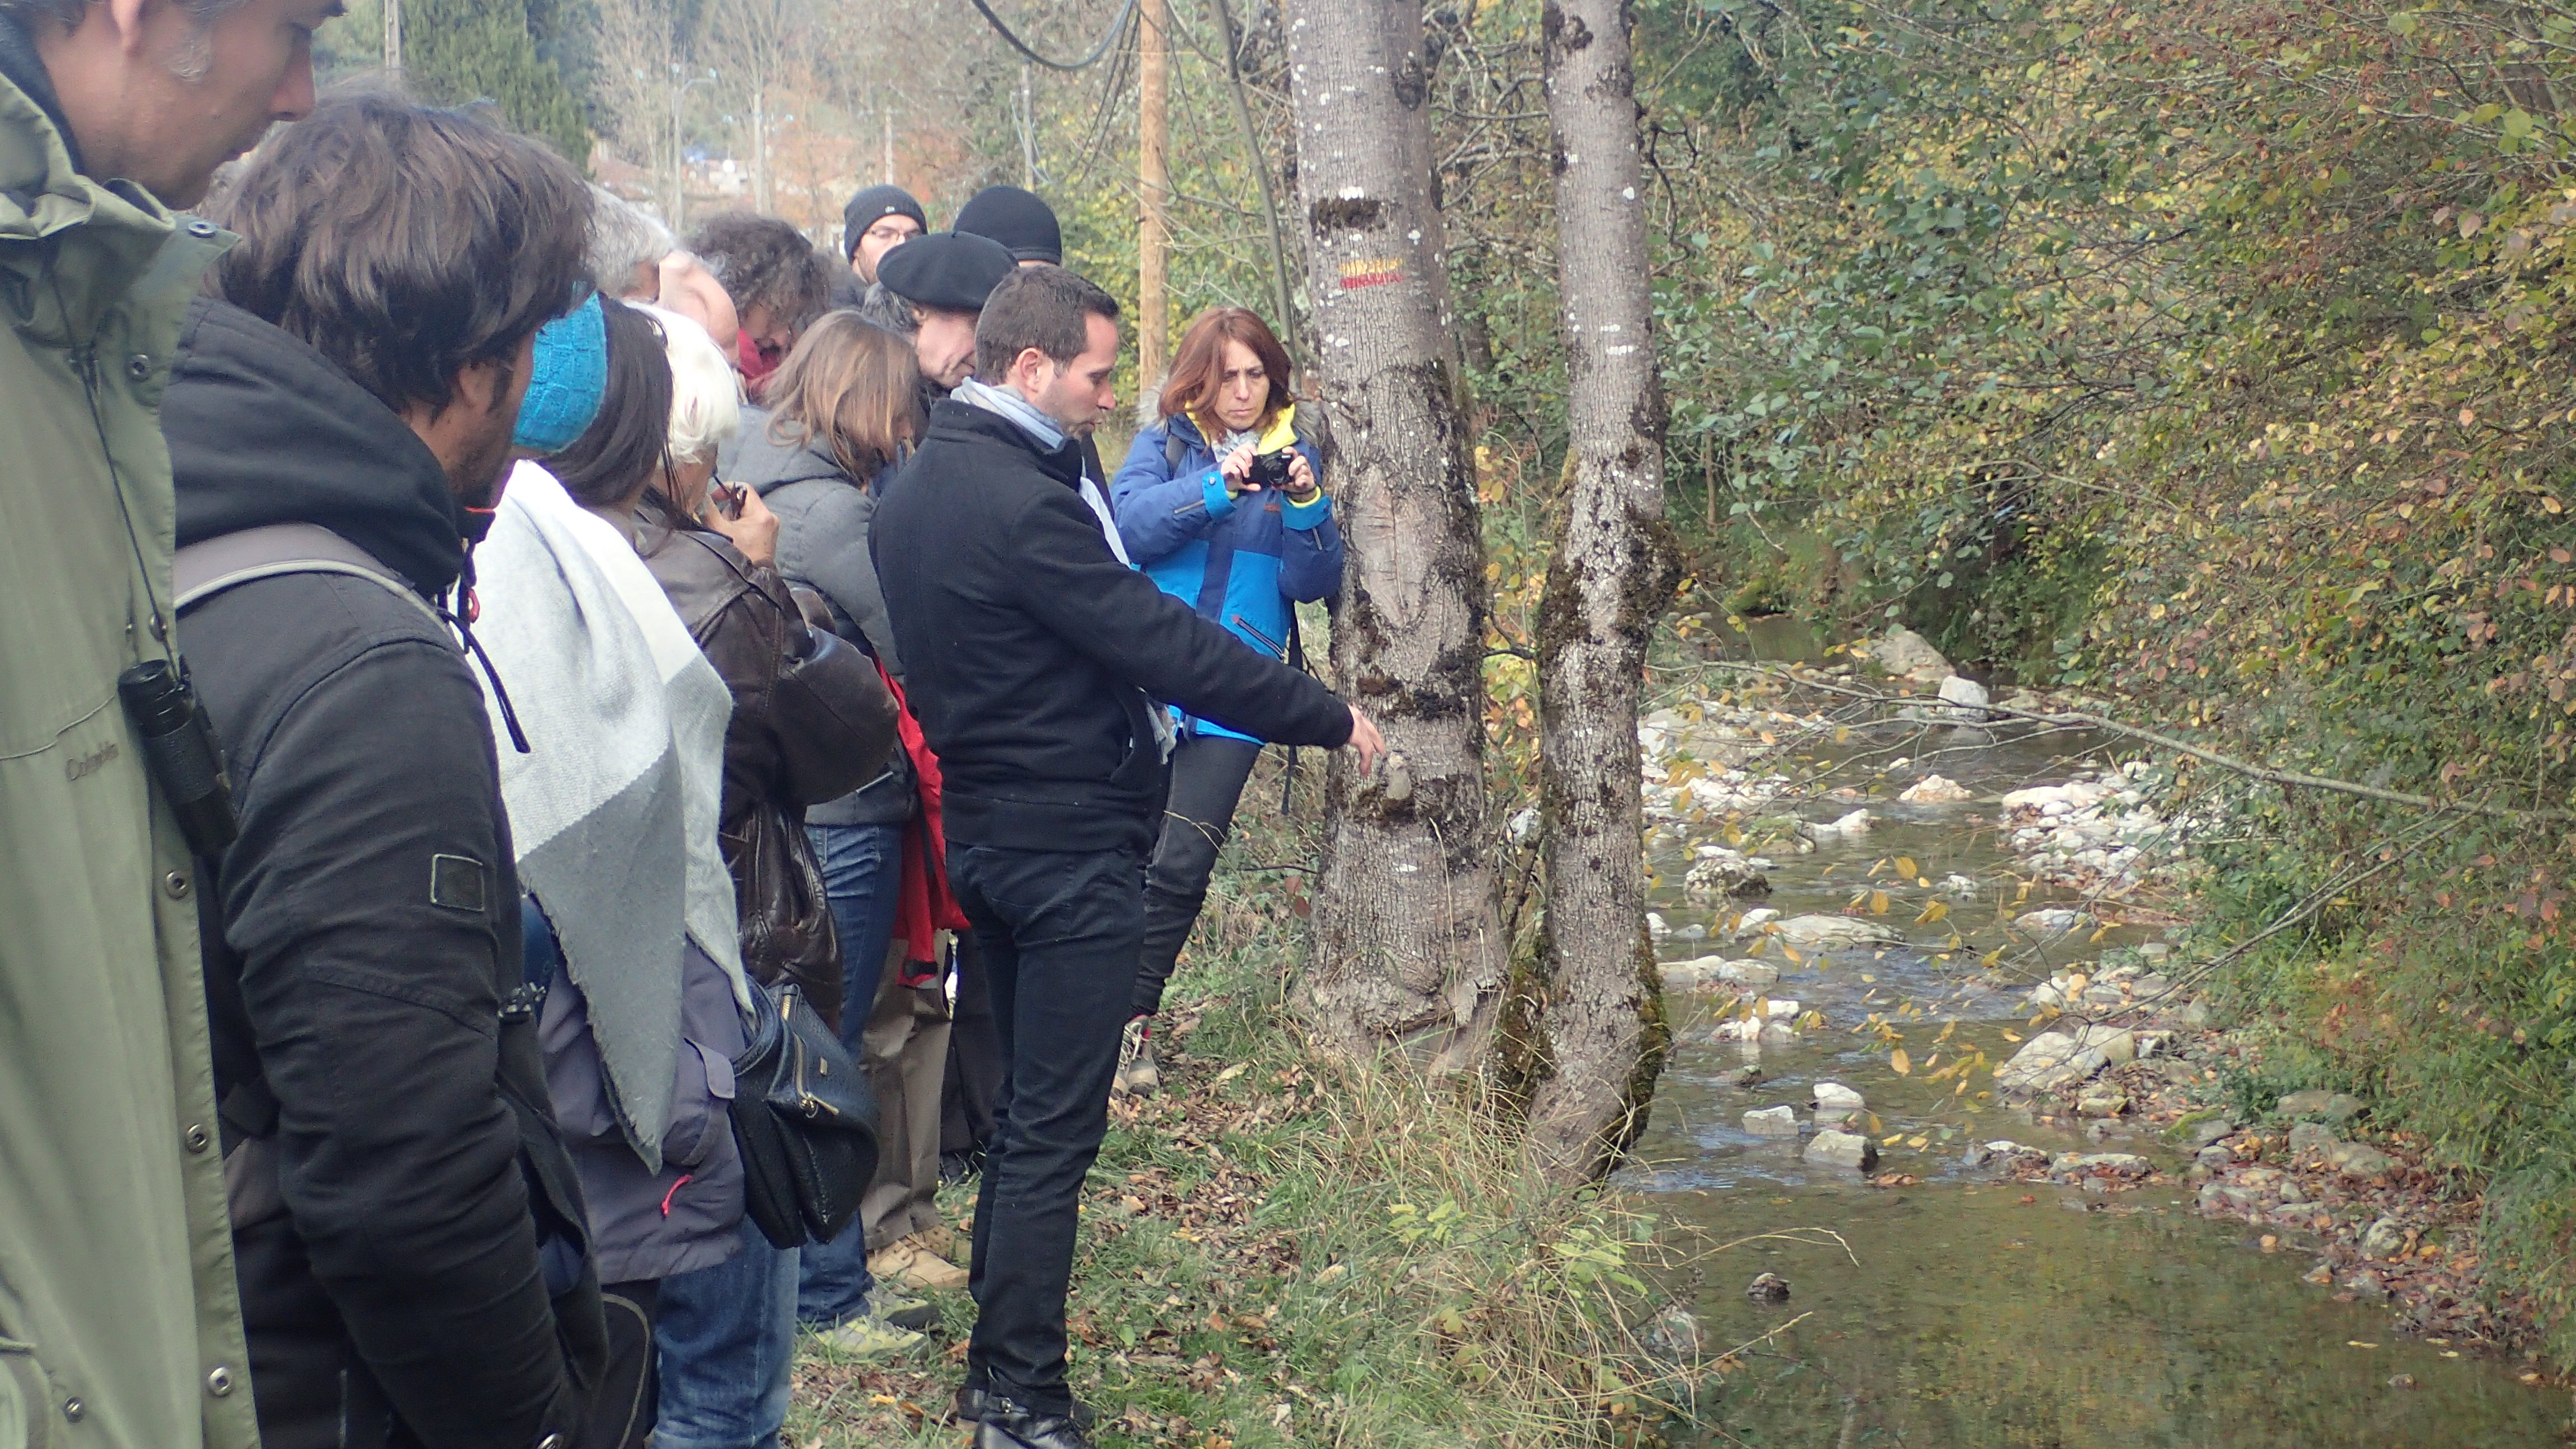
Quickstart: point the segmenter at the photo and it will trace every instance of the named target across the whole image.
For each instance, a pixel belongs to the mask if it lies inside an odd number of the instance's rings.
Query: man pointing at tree
[[[970,1287],[979,1307],[959,1412],[979,1422],[978,1449],[1088,1449],[1084,1425],[1066,1385],[1065,1307],[1082,1181],[1096,1155],[1143,937],[1142,865],[1160,826],[1171,737],[1163,701],[1273,741],[1358,749],[1364,771],[1383,747],[1373,723],[1304,674],[1249,649],[1124,563],[1105,501],[1084,477],[1079,440],[1115,402],[1108,383],[1118,357],[1117,303],[1091,282],[1055,266],[1016,271],[991,291],[977,328],[975,375],[932,412],[924,444],[878,507],[872,547],[915,710],[944,770],[949,878],[985,957],[1007,1065],[976,1212]]]

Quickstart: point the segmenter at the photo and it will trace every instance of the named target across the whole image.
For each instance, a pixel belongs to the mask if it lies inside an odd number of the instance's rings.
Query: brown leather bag
[[[751,813],[734,859],[743,961],[747,971],[767,985],[792,980],[818,1012],[838,1029],[842,990],[840,958],[821,868],[804,829],[774,805],[765,804]]]

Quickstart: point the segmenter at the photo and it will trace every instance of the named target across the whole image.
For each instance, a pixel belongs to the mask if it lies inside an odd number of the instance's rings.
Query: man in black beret
[[[926,381],[946,392],[972,372],[977,321],[987,296],[1016,266],[1009,252],[999,243],[983,236],[953,231],[927,235],[886,252],[879,262],[878,283],[860,309],[874,321],[913,338],[919,367]],[[878,306],[880,292],[903,306]],[[907,312],[913,325],[901,325]]]
[[[853,196],[844,208],[844,243],[849,269],[862,286],[877,282],[879,260],[894,248],[927,232],[926,215],[920,203],[904,189],[888,183],[865,188]]]
[[[1061,229],[1054,213],[1042,199],[1023,188],[998,184],[977,193],[957,215],[955,229],[990,238],[1007,247],[1018,265],[1062,265]]]

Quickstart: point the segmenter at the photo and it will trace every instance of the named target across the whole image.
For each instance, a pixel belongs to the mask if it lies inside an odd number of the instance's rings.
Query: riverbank
[[[1719,1339],[1797,1322],[1702,1403],[1731,1444],[1800,1445],[1838,1419],[1864,1442],[2005,1443],[2033,1434],[2079,1449],[2138,1442],[2300,1446],[2549,1442],[2567,1415],[2566,1394],[2526,1356],[2523,1307],[2488,1283],[2477,1196],[2461,1178],[2417,1170],[2423,1148],[2300,1078],[2264,1022],[2212,1001],[2201,838],[2235,829],[2216,792],[2107,735],[1974,718],[1951,677],[1906,679],[1816,654],[1761,676],[1677,662],[1650,729],[1646,797],[1656,819],[1657,925],[1677,1043],[1638,1162],[1620,1182],[1673,1220],[1724,1241],[1758,1226],[1831,1226],[1849,1248],[1756,1250],[1793,1290],[1785,1303],[1747,1306],[1731,1271],[1693,1300]],[[1993,701],[2044,715],[2071,701],[2043,693]]]
[[[1512,1150],[1454,1095],[1390,1076],[1347,1078],[1310,1060],[1279,1004],[1285,980],[1303,951],[1302,882],[1291,872],[1237,868],[1241,863],[1303,859],[1299,844],[1252,800],[1281,787],[1267,767],[1248,792],[1243,845],[1229,852],[1168,1013],[1159,1095],[1113,1102],[1111,1130],[1086,1192],[1070,1314],[1075,1392],[1101,1412],[1103,1445],[1211,1449],[1302,1444],[1542,1446],[1630,1442],[1655,1432],[1682,1368],[1649,1350],[1657,1283],[1674,1265],[1647,1215],[1617,1198],[1540,1189],[1522,1177]],[[881,1368],[841,1364],[805,1345],[786,1442],[800,1449],[955,1443],[961,1430],[942,1422],[961,1371],[973,1311],[963,1292],[939,1294],[944,1331],[913,1359]],[[972,1202],[953,1188],[942,1203],[962,1234]]]

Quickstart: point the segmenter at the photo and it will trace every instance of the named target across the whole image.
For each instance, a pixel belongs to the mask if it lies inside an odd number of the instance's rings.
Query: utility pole
[[[398,76],[402,68],[401,0],[384,0],[383,64],[387,71]]]
[[[765,214],[770,211],[766,158],[767,143],[764,113],[765,85],[755,84],[752,93],[752,188],[755,210]]]
[[[712,68],[697,77],[685,77],[682,66],[675,62],[670,66],[674,79],[672,106],[672,187],[668,223],[675,233],[685,233],[685,133],[683,103],[687,91],[697,85],[713,83],[719,77]]]
[[[1023,60],[1021,67],[1020,96],[1020,114],[1024,177],[1023,188],[1034,191],[1037,186],[1032,77],[1033,65]]]
[[[1170,12],[1168,0],[1141,0],[1139,83],[1140,102],[1139,177],[1140,202],[1138,355],[1140,387],[1158,385],[1166,370],[1170,327],[1168,289],[1169,232],[1166,217],[1168,190],[1168,103],[1170,60]]]

